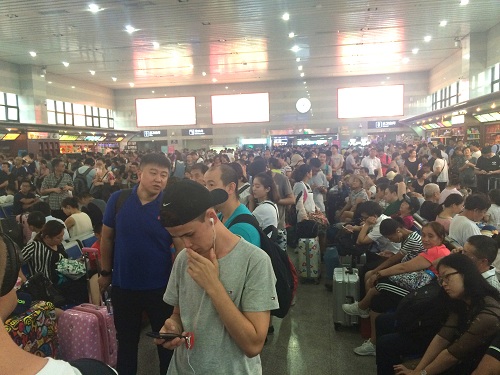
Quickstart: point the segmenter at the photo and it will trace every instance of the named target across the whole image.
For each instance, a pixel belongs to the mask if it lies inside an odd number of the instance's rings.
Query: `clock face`
[[[297,111],[301,113],[305,113],[309,111],[311,107],[311,101],[307,98],[300,98],[296,103],[296,107]]]

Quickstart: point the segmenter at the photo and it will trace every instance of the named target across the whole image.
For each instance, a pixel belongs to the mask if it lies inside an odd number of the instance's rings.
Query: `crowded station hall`
[[[0,375],[106,375],[186,374],[257,375],[347,374],[364,375],[500,375],[500,2],[496,0],[341,0],[215,1],[185,0],[1,1],[0,61]]]

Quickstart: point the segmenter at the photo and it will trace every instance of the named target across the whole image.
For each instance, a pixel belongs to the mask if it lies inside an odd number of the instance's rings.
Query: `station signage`
[[[145,138],[154,137],[158,137],[167,136],[167,131],[165,130],[146,130],[144,131],[143,132],[143,137]]]
[[[383,121],[368,121],[368,129],[376,129],[387,128],[398,127],[399,125],[397,120],[387,120]]]
[[[28,139],[32,140],[47,139],[54,139],[56,140],[60,138],[60,137],[59,133],[39,132],[28,132],[27,135],[28,135]]]
[[[213,128],[199,128],[195,129],[182,129],[182,136],[198,136],[213,135]]]

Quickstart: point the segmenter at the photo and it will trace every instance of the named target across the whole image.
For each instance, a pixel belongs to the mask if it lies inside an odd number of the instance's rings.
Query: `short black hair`
[[[203,175],[209,168],[208,166],[203,163],[197,163],[192,166],[191,167],[191,171],[196,170],[200,170]]]
[[[488,197],[484,194],[480,193],[476,193],[476,194],[469,195],[466,199],[464,205],[464,209],[469,210],[487,210],[491,205],[491,203]]]
[[[496,258],[498,254],[498,247],[497,243],[494,239],[484,235],[475,235],[468,238],[467,241],[470,245],[474,247],[475,251],[475,255],[480,259],[487,259],[490,266]]]
[[[312,166],[310,167],[319,168],[321,167],[321,161],[317,158],[314,158],[310,159],[309,164]]]
[[[33,211],[28,215],[27,220],[28,225],[32,226],[36,228],[40,228],[41,229],[45,223],[46,222],[44,213],[40,211]]]
[[[41,201],[36,203],[32,206],[33,211],[38,211],[42,212],[45,216],[49,216],[51,215],[51,211],[50,206],[47,202]]]
[[[75,197],[66,197],[68,198],[64,198],[61,202],[61,208],[69,206],[73,208],[78,208],[78,199]]]
[[[171,169],[171,163],[169,159],[163,154],[157,153],[151,153],[142,157],[140,165],[142,167],[151,164],[166,168]]]
[[[365,201],[367,202],[363,202],[359,205],[360,209],[360,213],[363,214],[370,216],[374,216],[379,217],[381,216],[383,211],[381,206],[376,202],[372,201]]]

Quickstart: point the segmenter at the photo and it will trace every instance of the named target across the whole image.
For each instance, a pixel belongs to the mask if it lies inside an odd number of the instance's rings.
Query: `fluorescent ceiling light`
[[[305,73],[303,71],[301,74],[300,72],[300,77],[304,77]]]
[[[104,8],[99,7],[97,4],[91,4],[88,6],[88,10],[93,13],[96,13],[102,11]]]
[[[407,57],[404,57],[402,60],[403,63],[406,64],[411,60]]]
[[[89,71],[91,75],[95,75],[96,71],[95,73],[95,70],[89,70]]]
[[[206,76],[207,74],[207,73],[203,71],[202,74],[202,76]]]
[[[413,48],[412,51],[413,54],[418,54],[419,50],[419,48]]]
[[[291,51],[296,52],[297,52],[301,49],[300,48],[298,45],[294,45],[291,49]]]
[[[282,19],[286,21],[288,21],[290,17],[289,13],[285,13],[282,15]]]
[[[116,77],[112,77],[112,79],[115,83],[117,80],[117,78]]]
[[[469,4],[469,0],[461,0],[460,3],[461,6],[464,6]]]
[[[303,67],[301,64],[299,67],[298,65],[298,70],[301,71],[302,71]]]
[[[439,25],[441,27],[445,27],[447,25],[447,21],[446,20],[442,20]]]
[[[136,85],[132,82],[130,82],[129,85],[130,87],[134,87]]]
[[[62,64],[66,67],[70,66],[69,65],[69,63],[65,61],[63,61]]]
[[[160,48],[160,44],[157,42],[152,42],[153,47],[154,49],[158,49]]]
[[[125,27],[125,31],[126,31],[130,34],[131,34],[139,30],[140,29],[137,29],[130,25],[128,25]]]
[[[424,42],[430,42],[432,40],[432,36],[430,35],[428,35],[424,37]]]
[[[289,38],[294,38],[295,35],[294,32],[291,32],[288,34]]]
[[[29,53],[32,57],[36,57],[37,55],[37,53],[33,51],[30,51]]]
[[[301,60],[298,56],[296,59],[296,62],[300,62]]]

